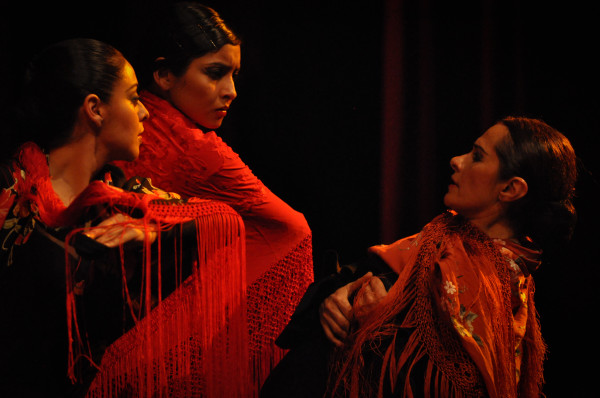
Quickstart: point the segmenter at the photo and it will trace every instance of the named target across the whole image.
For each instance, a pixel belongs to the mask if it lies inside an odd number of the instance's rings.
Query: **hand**
[[[340,288],[324,300],[319,309],[320,318],[320,322],[328,339],[336,345],[343,346],[343,340],[346,338],[350,328],[350,323],[353,316],[352,304],[348,301],[350,296],[372,277],[372,273],[370,271],[362,277]]]
[[[386,297],[388,293],[382,281],[377,277],[372,277],[364,286],[356,298],[356,302],[355,317],[360,324],[363,319]]]
[[[152,225],[144,226],[143,221],[131,217],[120,213],[117,213],[104,220],[99,225],[84,233],[89,237],[109,247],[115,247],[121,244],[131,241],[140,242],[144,242],[146,235],[151,243],[156,239],[157,233]]]

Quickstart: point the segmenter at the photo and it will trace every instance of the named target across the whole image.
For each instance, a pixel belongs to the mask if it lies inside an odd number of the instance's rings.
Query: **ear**
[[[157,57],[154,61],[157,67],[153,73],[153,78],[154,82],[162,91],[166,91],[170,90],[173,84],[174,80],[174,76],[171,71],[166,68],[159,66],[165,59],[164,57]]]
[[[499,193],[499,197],[500,201],[505,202],[512,202],[522,198],[527,194],[528,190],[528,184],[523,178],[519,177],[511,177],[507,182],[503,190]]]
[[[101,127],[104,117],[104,113],[103,104],[100,98],[95,94],[89,94],[84,98],[82,109],[84,114],[92,124],[99,128]]]

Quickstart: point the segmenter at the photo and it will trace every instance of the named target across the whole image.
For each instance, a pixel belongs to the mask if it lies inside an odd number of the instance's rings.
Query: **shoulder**
[[[411,262],[412,257],[416,254],[421,236],[421,234],[416,234],[396,241],[391,244],[384,244],[370,247],[369,252],[378,256],[391,268],[398,273],[407,263]]]

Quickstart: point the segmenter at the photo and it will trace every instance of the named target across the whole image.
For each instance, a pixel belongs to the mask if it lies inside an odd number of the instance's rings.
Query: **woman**
[[[149,35],[140,45],[143,49],[134,60],[134,64],[141,73],[142,97],[152,116],[144,123],[145,131],[139,157],[134,163],[118,162],[129,176],[140,174],[149,176],[156,185],[183,195],[220,200],[232,206],[243,218],[246,230],[246,245],[249,323],[251,338],[251,349],[258,383],[262,382],[273,364],[277,362],[283,353],[272,343],[288,321],[299,299],[313,277],[311,232],[303,215],[294,210],[269,190],[231,148],[211,130],[219,128],[237,94],[234,81],[240,69],[240,41],[225,24],[215,11],[197,3],[183,2],[157,13],[158,20],[150,23]]]
[[[540,120],[510,117],[501,120],[478,138],[469,153],[452,158],[450,164],[454,172],[443,203],[452,211],[437,217],[418,234],[387,245],[370,248],[371,257],[359,265],[355,276],[360,278],[341,287],[315,307],[319,308],[318,321],[327,340],[338,348],[331,360],[333,373],[327,384],[327,373],[322,371],[320,385],[332,396],[375,396],[386,397],[441,396],[538,397],[541,391],[545,350],[533,299],[534,285],[531,273],[540,266],[542,251],[546,256],[570,238],[575,220],[575,212],[571,203],[576,177],[575,154],[568,140],[560,133]],[[292,355],[282,361],[265,385],[262,396],[305,396],[309,395],[280,394],[287,372],[298,366]],[[295,327],[291,323],[286,333],[291,336]]]
[[[0,198],[0,318],[4,320],[0,329],[1,396],[131,396],[198,395],[200,391],[212,396],[232,396],[247,392],[247,331],[245,324],[242,223],[238,215],[226,205],[194,199],[184,202],[175,195],[158,190],[141,178],[125,182],[121,171],[107,163],[117,160],[132,160],[137,157],[148,112],[139,99],[135,71],[119,51],[104,43],[89,39],[72,39],[52,45],[37,56],[27,69],[17,134],[27,141],[16,150],[14,158],[0,168],[1,193]]]

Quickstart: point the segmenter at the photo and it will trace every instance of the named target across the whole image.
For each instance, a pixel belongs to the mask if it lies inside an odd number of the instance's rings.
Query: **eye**
[[[479,162],[482,160],[483,156],[479,150],[473,148],[472,155],[473,162]]]
[[[213,80],[218,80],[222,78],[227,73],[227,69],[226,68],[215,66],[217,67],[212,67],[206,68],[204,72],[207,76]]]

